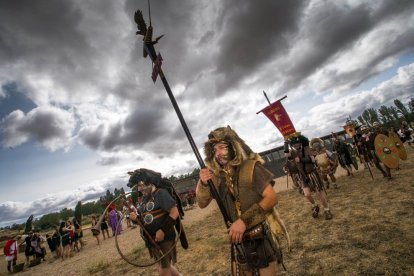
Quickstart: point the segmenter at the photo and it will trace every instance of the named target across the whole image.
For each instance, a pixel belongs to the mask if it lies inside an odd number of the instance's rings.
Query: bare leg
[[[324,208],[324,215],[326,220],[328,220],[332,219],[332,215],[329,208],[328,201],[324,193],[320,192],[321,191],[316,191],[316,193],[318,196]]]
[[[316,191],[316,193],[320,200],[322,204],[325,209],[329,209],[329,207],[326,196],[321,192],[320,191]]]
[[[273,276],[277,275],[276,263],[275,261],[270,263],[269,262],[269,266],[265,268],[259,270],[259,272],[260,276]]]
[[[310,188],[308,187],[304,187],[306,188],[303,188],[304,195],[307,200],[312,204],[312,216],[313,218],[317,218],[319,213],[319,207],[318,205],[313,198],[311,194]]]
[[[329,174],[329,176],[331,180],[334,187],[335,188],[337,188],[338,187],[336,183],[336,179],[334,175],[335,174]]]

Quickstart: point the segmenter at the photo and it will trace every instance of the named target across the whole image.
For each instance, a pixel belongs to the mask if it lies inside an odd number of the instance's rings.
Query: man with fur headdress
[[[211,180],[217,189],[223,203],[232,220],[232,224],[228,229],[229,238],[232,244],[240,244],[245,250],[246,263],[242,263],[235,252],[236,247],[232,246],[232,275],[252,275],[252,273],[263,275],[276,275],[276,261],[281,262],[281,255],[277,255],[275,245],[265,233],[262,224],[277,202],[277,196],[273,188],[274,182],[274,175],[262,166],[263,161],[259,155],[253,152],[230,126],[218,128],[210,133],[204,147],[205,158],[208,168],[202,169],[199,174],[200,178],[196,190],[197,201],[201,209],[205,207],[213,200],[207,182]],[[255,238],[252,233],[259,233]],[[253,245],[248,248],[247,244]]]

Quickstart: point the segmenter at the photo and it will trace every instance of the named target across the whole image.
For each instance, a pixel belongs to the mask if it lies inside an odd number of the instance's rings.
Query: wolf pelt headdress
[[[127,186],[131,188],[140,183],[141,181],[145,185],[153,184],[156,188],[162,188],[168,191],[175,201],[176,201],[180,216],[184,216],[184,212],[181,200],[173,185],[169,179],[162,177],[161,173],[150,170],[145,168],[141,168],[136,170],[128,172],[130,176]]]
[[[235,167],[241,165],[244,160],[257,160],[263,164],[264,160],[260,156],[260,155],[252,151],[250,147],[246,144],[230,126],[217,128],[209,133],[208,137],[208,141],[204,145],[205,161],[207,164],[213,171],[215,175],[218,175],[220,170],[220,166],[217,162],[214,157],[214,145],[218,143],[225,143],[229,145],[229,151],[232,151],[234,155],[233,159],[229,161],[229,165]]]
[[[313,138],[312,140],[311,138],[310,145],[309,144],[310,148],[314,149],[317,144],[319,144],[322,150],[323,149],[325,148],[324,141],[322,139],[318,138]]]
[[[176,202],[179,213],[179,217],[175,224],[176,231],[180,233],[180,241],[183,248],[186,249],[188,248],[188,241],[183,227],[180,221],[184,215],[184,211],[183,206],[181,200],[172,183],[169,179],[162,177],[161,173],[151,170],[142,168],[127,172],[130,176],[127,186],[131,188],[140,183],[142,183],[145,185],[149,185],[151,184],[158,188],[162,188],[167,190],[167,191],[172,197]]]

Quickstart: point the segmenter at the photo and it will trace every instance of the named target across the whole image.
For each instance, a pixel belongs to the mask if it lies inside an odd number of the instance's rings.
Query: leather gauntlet
[[[249,229],[264,221],[266,219],[266,215],[264,210],[263,209],[258,203],[254,203],[250,208],[243,213],[240,217],[246,225],[246,228]]]

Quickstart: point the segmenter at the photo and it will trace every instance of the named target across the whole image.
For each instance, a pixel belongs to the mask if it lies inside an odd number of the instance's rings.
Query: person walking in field
[[[272,215],[273,209],[277,202],[277,195],[273,188],[275,176],[262,165],[263,161],[260,156],[252,151],[237,134],[229,126],[219,128],[210,132],[204,146],[205,160],[208,168],[201,169],[199,175],[200,179],[196,188],[197,201],[200,208],[206,208],[213,199],[207,182],[211,180],[216,188],[227,212],[231,217],[232,223],[228,230],[229,239],[232,245],[231,256],[231,267],[232,275],[277,275],[276,262],[282,263],[282,256],[279,248],[269,232],[263,229],[268,229],[267,216]],[[245,250],[240,253],[240,246]]]
[[[91,218],[92,219],[91,224],[91,229],[94,229],[97,224],[97,220],[95,215],[92,215]],[[99,232],[92,231],[93,236],[96,238],[98,246],[100,245],[100,243]]]
[[[18,250],[18,239],[19,241],[21,237],[19,235],[14,238],[7,241],[6,242],[4,246],[3,251],[5,258],[7,262],[7,270],[10,272],[12,272],[12,266],[14,267],[16,264],[17,258],[19,253]]]

